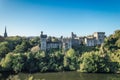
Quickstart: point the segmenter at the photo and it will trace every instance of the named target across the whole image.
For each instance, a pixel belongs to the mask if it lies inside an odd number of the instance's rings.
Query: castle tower
[[[7,32],[6,27],[5,25],[5,30],[4,35],[5,39],[7,36]]]
[[[93,34],[96,39],[96,45],[101,45],[104,41],[105,36],[105,32],[96,32]]]
[[[42,31],[41,32],[40,38],[41,40],[41,50],[42,50],[46,51],[47,47],[47,35],[44,35]]]

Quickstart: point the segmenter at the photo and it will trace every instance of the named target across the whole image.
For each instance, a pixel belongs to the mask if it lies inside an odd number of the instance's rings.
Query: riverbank
[[[82,73],[73,71],[71,72],[59,72],[45,73],[35,73],[31,74],[27,73],[11,74],[8,75],[8,74],[1,75],[0,78],[2,80],[9,80],[7,79],[16,80],[23,80],[27,79],[31,77],[33,77],[33,79],[42,80],[89,80],[87,79],[92,80],[120,80],[120,75],[118,74],[103,73]]]

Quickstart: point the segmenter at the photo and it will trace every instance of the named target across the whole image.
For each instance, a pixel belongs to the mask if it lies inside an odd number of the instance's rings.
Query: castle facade
[[[47,37],[47,36],[45,33],[44,35],[42,31],[40,37],[40,41],[41,45],[40,46],[41,50],[45,50],[44,51],[51,49],[56,49],[57,48],[66,50],[71,48],[74,47],[80,46],[83,45],[90,46],[94,46],[101,45],[104,41],[105,36],[105,32],[96,32],[91,35],[82,37],[78,37],[77,35],[72,32],[71,35],[71,37],[63,38],[62,36],[59,38],[55,38],[58,40],[53,41],[52,42],[51,37]]]

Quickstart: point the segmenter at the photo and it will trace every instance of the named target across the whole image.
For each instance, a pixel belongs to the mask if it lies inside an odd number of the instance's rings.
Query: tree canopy
[[[104,42],[101,46],[89,47],[83,45],[73,48],[69,49],[65,51],[61,49],[50,49],[50,50],[45,52],[45,51],[40,50],[39,44],[40,46],[40,41],[39,37],[32,38],[20,37],[21,36],[9,37],[5,38],[4,40],[0,42],[0,71],[12,71],[17,73],[20,72],[35,72],[60,71],[75,71],[77,70],[81,72],[102,72],[107,73],[105,72],[119,73],[120,71],[120,30],[116,30],[113,34],[105,38]],[[57,39],[53,37],[54,38],[50,38],[51,40],[56,41],[57,41]]]

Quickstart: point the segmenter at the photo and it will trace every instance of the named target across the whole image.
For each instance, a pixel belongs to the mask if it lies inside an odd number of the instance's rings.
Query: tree
[[[17,53],[23,53],[27,51],[28,49],[29,51],[30,45],[26,40],[23,40],[21,44],[16,46],[14,52]]]
[[[95,58],[99,57],[98,56],[92,52],[89,53],[87,52],[83,54],[80,59],[81,59],[80,67],[80,71],[83,72],[97,72],[97,64],[95,62]]]
[[[119,39],[120,37],[120,30],[116,30],[113,35],[115,36],[113,37]]]
[[[65,55],[67,56],[65,57],[74,57],[76,55],[75,50],[71,48],[71,49],[68,50]]]
[[[82,55],[80,59],[81,59],[80,67],[80,71],[83,72],[100,72],[98,73],[103,72],[116,72],[117,68],[117,63],[114,63],[111,61],[109,56],[108,53],[104,54],[106,53],[102,54],[101,53],[97,51],[98,52],[91,51],[93,52],[87,52]]]
[[[4,57],[5,57],[6,54],[10,51],[9,47],[9,43],[5,41],[6,42],[1,42],[0,45],[0,59]]]
[[[24,66],[25,61],[24,63],[25,59],[25,55],[23,54],[17,53],[19,54],[14,54],[14,57],[12,63],[13,72],[14,70],[17,74],[17,72],[21,72]]]
[[[116,41],[115,45],[120,49],[120,38]]]
[[[1,60],[1,67],[2,67],[4,71],[11,71],[12,70],[12,66],[13,54],[12,53],[9,53],[5,56],[6,57]]]
[[[27,58],[24,66],[25,68],[24,69],[29,72],[34,72],[38,70],[37,61],[36,57],[35,59],[35,54],[34,54],[30,52],[29,52],[27,53],[26,54]]]
[[[76,53],[74,49],[69,49],[66,53],[64,57],[64,66],[65,70],[77,70],[78,66],[77,54]]]
[[[6,54],[10,51],[8,47],[3,46],[3,47],[0,48],[0,59],[4,58]]]
[[[40,45],[40,38],[38,37],[33,38],[29,39],[29,42],[32,48],[33,47],[39,45]]]
[[[5,42],[6,40],[9,44],[9,48],[11,52],[15,49],[16,46],[22,43],[22,37],[16,36],[12,37],[9,37],[5,38]]]

